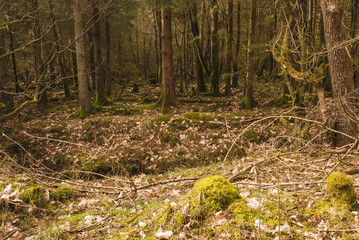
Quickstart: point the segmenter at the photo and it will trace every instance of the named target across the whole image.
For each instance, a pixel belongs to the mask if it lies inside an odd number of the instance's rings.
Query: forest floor
[[[152,105],[158,98],[158,88],[142,90],[137,94],[126,90],[121,96],[110,99],[111,103],[85,119],[77,119],[73,114],[77,108],[76,99],[61,100],[61,93],[51,99],[48,109],[44,113],[33,106],[0,126],[0,157],[0,239],[243,239],[359,239],[359,210],[355,203],[352,207],[333,206],[326,196],[326,179],[330,173],[339,171],[349,173],[355,187],[359,186],[358,175],[350,169],[357,165],[357,158],[353,152],[329,148],[324,142],[323,126],[317,123],[315,106],[306,109],[307,115],[303,118],[295,118],[289,107],[279,107],[272,101],[274,96],[279,96],[279,90],[267,83],[256,88],[256,98],[262,100],[254,110],[242,109],[240,91],[231,97],[191,96],[179,95],[180,108],[174,109],[168,115],[161,115]],[[214,212],[209,211],[195,216],[191,200],[193,186],[196,181],[209,176],[221,176],[229,180],[238,190],[237,202]]]

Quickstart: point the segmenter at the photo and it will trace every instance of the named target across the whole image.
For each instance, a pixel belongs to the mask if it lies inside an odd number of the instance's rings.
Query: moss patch
[[[228,180],[220,176],[211,176],[199,180],[195,183],[193,188],[190,194],[190,212],[192,216],[196,219],[200,219],[205,217],[218,211],[226,209],[228,206],[236,200],[241,198],[235,186],[231,184]]]
[[[30,187],[23,190],[20,194],[20,196],[19,196],[22,201],[28,204],[33,204],[37,206],[38,207],[46,207],[47,203],[45,197],[45,193],[44,189],[39,186],[35,185],[36,186],[30,186]]]
[[[350,206],[355,203],[356,199],[356,194],[354,190],[353,181],[353,180],[344,174],[338,172],[334,172],[328,177],[326,181],[327,185],[327,189],[326,190],[329,197],[334,205],[341,205],[341,204]]]

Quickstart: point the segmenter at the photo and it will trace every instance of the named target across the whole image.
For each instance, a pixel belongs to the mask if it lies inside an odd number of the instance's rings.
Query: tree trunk
[[[39,106],[44,106],[47,104],[48,100],[46,91],[45,87],[44,74],[45,70],[44,65],[42,59],[41,40],[35,43],[34,44],[34,61],[37,77],[38,78],[37,83],[36,90],[35,94],[38,101]],[[39,18],[38,14],[35,14],[34,27],[34,38],[38,39],[41,37],[40,28]],[[36,0],[32,0],[32,6],[34,10],[37,10],[38,6],[38,1]]]
[[[211,0],[211,11],[212,15],[211,24],[211,64],[212,68],[210,81],[211,85],[211,90],[212,94],[217,95],[219,95],[219,50],[218,29],[219,31],[218,25],[219,27],[218,18],[218,7],[217,0]]]
[[[106,92],[107,96],[110,96],[112,92],[111,72],[111,27],[110,22],[108,17],[106,17],[106,61],[105,63],[106,67],[105,74]]]
[[[1,58],[0,59],[0,103],[2,103],[7,107],[5,108],[9,109],[13,108],[13,99],[11,94],[7,93],[10,89],[10,80],[8,70],[8,57],[6,56]],[[3,30],[0,30],[0,56],[6,53],[5,50],[6,49],[5,44],[5,35]]]
[[[354,89],[353,73],[349,56],[345,46],[342,46],[343,42],[347,39],[347,35],[345,27],[343,24],[344,18],[344,0],[321,0],[325,36],[328,52],[328,56],[333,95],[333,99],[338,102],[342,102],[344,106],[338,106],[338,109],[334,109],[335,117],[335,129],[351,136],[357,136],[357,127],[355,122],[353,122],[348,114],[354,113],[355,101],[350,95]],[[336,146],[342,146],[352,142],[351,139],[340,134],[337,134],[335,142]]]
[[[353,39],[355,37],[357,26],[357,12],[358,8],[359,0],[351,0],[351,18],[350,31],[350,35]]]
[[[70,90],[67,78],[66,77],[65,69],[63,59],[63,54],[61,51],[61,42],[63,41],[59,41],[58,33],[57,30],[55,22],[56,24],[56,22],[53,10],[52,2],[53,1],[49,0],[50,13],[52,21],[53,27],[54,38],[56,43],[56,48],[58,56],[58,60],[60,71],[60,73],[62,80],[64,88],[64,93],[65,97],[69,97],[70,95]]]
[[[254,67],[252,66],[253,62],[252,60],[253,56],[253,52],[251,50],[251,45],[254,43],[255,39],[256,16],[257,1],[258,0],[253,0],[251,1],[250,12],[250,19],[248,29],[248,43],[247,48],[248,46],[247,55],[246,76],[245,95],[243,101],[244,107],[248,109],[252,109],[254,107],[255,103],[253,95],[253,84],[255,76],[254,75]]]
[[[197,79],[197,91],[200,92],[205,92],[206,90],[205,80],[204,75],[204,61],[202,53],[202,48],[200,38],[203,36],[200,36],[199,29],[197,10],[196,3],[190,0],[188,3],[189,5],[189,17],[191,26],[191,30],[194,38],[193,43],[194,43],[194,47],[195,63]]]
[[[227,74],[226,78],[225,95],[227,96],[231,95],[231,81],[233,72],[232,69],[232,63],[233,59],[232,58],[232,53],[233,33],[233,6],[234,8],[233,0],[229,0],[228,5],[228,33],[227,40],[226,59],[226,70]]]
[[[82,11],[81,7],[84,1],[81,0],[75,0],[74,5],[74,23],[76,46],[77,71],[78,81],[78,92],[80,109],[80,113],[84,112],[89,113],[91,109],[90,105],[88,84],[87,75],[88,73],[86,65],[86,57],[85,40],[83,30],[83,22]]]
[[[162,91],[160,103],[162,104],[161,109],[161,113],[167,113],[170,106],[177,106],[177,103],[175,89],[175,83],[173,69],[173,52],[172,43],[171,20],[171,13],[170,0],[161,0],[162,6],[162,72],[163,70],[162,77]]]
[[[17,66],[15,55],[14,53],[11,54],[12,60],[12,62],[14,74],[15,92],[18,93],[21,91],[21,90],[18,79]],[[10,45],[10,49],[13,53],[14,49],[14,37],[10,27],[10,25],[8,30],[9,30]]]
[[[103,67],[103,63],[101,47],[101,40],[100,21],[99,4],[99,0],[95,0],[93,4],[93,17],[95,22],[94,25],[94,36],[95,58],[95,62],[96,68],[95,72],[96,78],[96,96],[95,105],[98,106],[102,106],[105,102],[104,84]]]
[[[232,78],[232,85],[233,87],[237,87],[238,86],[239,74],[240,53],[241,35],[241,23],[240,19],[241,15],[240,10],[241,12],[241,5],[240,0],[237,0],[236,15],[236,35],[235,58],[234,62],[235,62],[233,67],[234,75]]]

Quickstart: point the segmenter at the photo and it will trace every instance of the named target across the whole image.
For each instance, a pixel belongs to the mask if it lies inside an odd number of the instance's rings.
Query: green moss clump
[[[346,205],[350,206],[355,203],[356,199],[356,194],[354,190],[353,181],[353,180],[344,174],[338,172],[334,172],[326,179],[327,187],[326,191],[330,198],[332,203],[336,205]]]
[[[114,166],[112,162],[107,161],[101,157],[93,158],[80,157],[79,159],[80,167],[81,165],[81,170],[86,171],[104,174],[112,171]]]
[[[20,194],[19,198],[24,202],[28,204],[33,204],[37,206],[38,207],[46,207],[47,203],[45,199],[45,193],[44,189],[39,186],[35,185],[36,186],[31,186],[28,188],[23,190]]]
[[[186,118],[191,120],[204,121],[211,121],[215,119],[210,115],[197,112],[189,112],[191,113],[187,113],[183,115]]]
[[[226,209],[228,206],[236,200],[241,198],[236,187],[223,177],[219,176],[211,176],[199,180],[195,183],[193,188],[189,196],[190,198],[190,212],[191,216],[195,219],[202,219],[211,214],[213,214],[218,211]]]
[[[237,224],[242,225],[251,221],[253,219],[250,219],[251,217],[253,218],[253,211],[248,207],[243,199],[238,199],[240,200],[237,200],[228,207],[228,212],[232,214],[234,216],[234,220],[235,220]]]
[[[68,186],[64,185],[62,185],[58,188],[54,189],[50,192],[50,199],[53,200],[59,201],[61,202],[65,202],[71,198],[75,195],[73,190]]]

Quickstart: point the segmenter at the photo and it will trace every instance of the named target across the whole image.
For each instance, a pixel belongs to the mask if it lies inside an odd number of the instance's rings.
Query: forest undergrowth
[[[179,95],[180,108],[174,109],[167,115],[161,115],[153,107],[159,96],[156,88],[143,90],[136,94],[128,91],[113,99],[99,111],[83,119],[77,119],[73,114],[76,108],[76,99],[67,99],[65,105],[58,106],[59,98],[54,97],[46,111],[38,111],[34,105],[1,125],[0,150],[2,160],[0,164],[0,239],[7,239],[342,239],[358,239],[359,212],[355,201],[348,206],[344,204],[335,204],[330,198],[325,181],[332,172],[342,172],[350,175],[348,185],[358,186],[357,150],[355,145],[339,149],[331,148],[327,142],[330,131],[322,125],[314,105],[303,110],[294,112],[290,106],[279,106],[267,96],[279,95],[277,91],[264,83],[256,92],[260,107],[253,110],[246,110],[242,108],[240,92],[231,97],[219,97]],[[233,188],[224,203],[218,203],[224,190]],[[207,190],[213,185],[214,204],[211,208]],[[219,183],[209,184],[205,179],[212,183],[211,176],[221,176]]]

